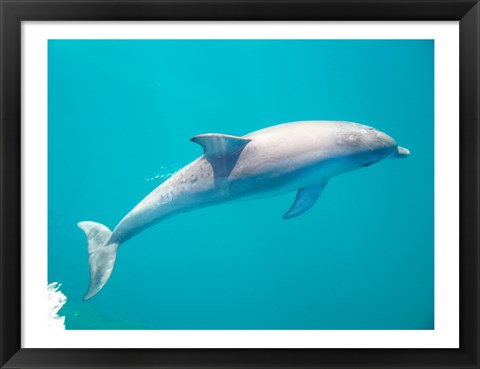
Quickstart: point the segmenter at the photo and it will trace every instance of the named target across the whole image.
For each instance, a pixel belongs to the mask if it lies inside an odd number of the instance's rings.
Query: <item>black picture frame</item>
[[[479,269],[478,207],[479,201],[479,133],[480,6],[477,1],[467,0],[198,0],[128,0],[122,1],[94,0],[0,0],[1,28],[1,57],[0,94],[1,98],[0,149],[0,263],[1,292],[0,313],[0,364],[2,368],[206,368],[412,368],[480,368]],[[347,20],[389,21],[404,20],[439,21],[459,21],[460,27],[460,287],[460,349],[29,349],[21,348],[21,98],[21,22],[30,20],[45,21],[105,21],[196,20],[324,20],[336,21]]]

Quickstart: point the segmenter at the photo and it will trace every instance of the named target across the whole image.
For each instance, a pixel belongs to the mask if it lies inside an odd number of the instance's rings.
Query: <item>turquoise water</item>
[[[48,169],[49,207],[48,282],[59,282],[69,300],[59,313],[66,316],[66,329],[434,329],[434,118],[433,69],[434,43],[430,40],[351,41],[301,40],[214,40],[108,41],[50,40],[48,47]],[[293,201],[295,193],[263,200],[234,202],[179,215],[143,232],[120,247],[113,275],[102,291],[90,301],[82,301],[89,284],[87,241],[76,222],[90,220],[114,228],[125,214],[170,175],[202,154],[202,148],[188,140],[197,134],[215,132],[239,136],[271,125],[300,120],[345,120],[370,125],[392,136],[413,154],[406,160],[388,160],[332,179],[315,206],[302,216],[286,221],[281,218]]]

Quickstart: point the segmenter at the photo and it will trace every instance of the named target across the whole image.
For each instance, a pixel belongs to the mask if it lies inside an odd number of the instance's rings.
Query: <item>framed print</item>
[[[479,6],[476,1],[310,2],[247,1],[205,2],[45,2],[2,1],[1,230],[2,291],[0,360],[2,367],[320,367],[427,367],[478,368],[478,97],[478,48]]]

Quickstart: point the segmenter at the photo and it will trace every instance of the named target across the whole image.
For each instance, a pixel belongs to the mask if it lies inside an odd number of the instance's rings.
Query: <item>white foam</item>
[[[66,302],[68,298],[59,290],[62,285],[57,282],[52,283],[48,284],[47,289],[48,309],[49,307],[48,316],[48,321],[47,326],[54,329],[65,330],[65,316],[60,316],[58,313],[59,311]]]

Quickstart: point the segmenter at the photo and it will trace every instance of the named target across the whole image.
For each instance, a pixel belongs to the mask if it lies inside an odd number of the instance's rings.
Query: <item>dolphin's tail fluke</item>
[[[84,231],[88,241],[88,246],[90,273],[90,285],[89,289],[84,297],[84,300],[88,300],[97,294],[101,290],[108,280],[113,270],[114,265],[119,244],[109,242],[112,232],[105,226],[101,224],[89,221],[78,222],[78,227]]]

